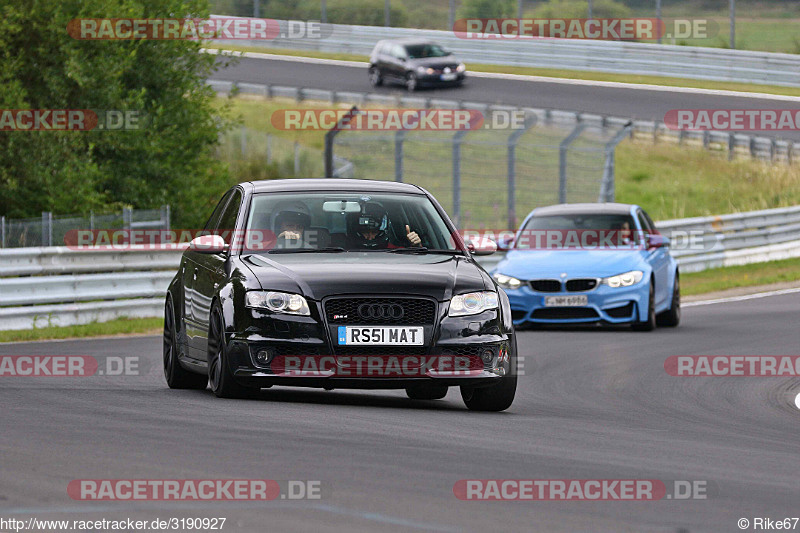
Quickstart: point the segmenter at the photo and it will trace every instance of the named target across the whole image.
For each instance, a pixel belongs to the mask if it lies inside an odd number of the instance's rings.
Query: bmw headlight
[[[521,280],[516,278],[498,273],[496,273],[492,276],[501,287],[511,289],[515,289],[519,288],[522,284]]]
[[[605,278],[603,278],[602,283],[614,288],[631,286],[641,281],[643,277],[643,272],[636,270]]]
[[[287,293],[272,291],[250,291],[246,293],[245,299],[246,307],[264,309],[277,313],[289,314],[306,316],[310,316],[310,310],[305,298],[297,294]]]
[[[490,309],[494,309],[498,307],[498,298],[497,293],[488,291],[482,291],[463,294],[454,296],[451,300],[448,315],[452,317],[477,314]]]
[[[457,66],[456,71],[460,73],[465,71],[465,64],[461,63]]]

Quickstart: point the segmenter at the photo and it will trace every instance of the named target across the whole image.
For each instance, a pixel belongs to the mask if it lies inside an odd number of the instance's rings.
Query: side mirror
[[[646,238],[647,240],[647,244],[649,248],[656,248],[665,247],[669,246],[670,242],[669,238],[665,236],[658,234],[648,234]]]
[[[492,239],[486,238],[481,238],[477,243],[471,240],[467,241],[467,247],[470,253],[475,256],[484,256],[494,254],[497,250],[497,244]]]
[[[228,250],[228,246],[220,235],[204,235],[194,238],[189,244],[189,250],[192,251],[205,254],[216,254],[225,252]]]
[[[509,250],[514,246],[515,238],[514,236],[504,236],[497,239],[497,250]]]

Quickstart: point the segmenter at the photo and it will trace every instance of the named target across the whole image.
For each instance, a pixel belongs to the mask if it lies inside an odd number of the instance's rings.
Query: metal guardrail
[[[570,126],[585,124],[605,129],[610,128],[618,129],[625,126],[630,120],[626,118],[561,110],[514,106],[394,94],[329,90],[265,84],[240,83],[220,80],[209,80],[208,84],[217,92],[226,94],[236,90],[243,94],[251,94],[271,98],[289,98],[299,102],[306,100],[326,101],[334,104],[363,105],[382,105],[411,108],[476,109],[488,116],[493,110],[504,111],[522,110],[540,124]],[[800,151],[800,143],[781,139],[723,131],[696,131],[672,130],[666,127],[663,122],[636,120],[628,130],[631,138],[651,142],[669,142],[689,146],[702,146],[708,149],[727,153],[728,160],[739,155],[746,155],[757,159],[793,163]]]
[[[124,317],[159,317],[163,311],[163,300],[168,283],[179,266],[181,250],[116,250],[110,249],[83,251],[56,247],[48,248],[12,249],[0,251],[0,294],[0,330],[27,329],[49,325],[63,326]],[[694,236],[700,245],[690,253],[674,250],[682,272],[694,272],[717,267],[761,262],[800,256],[800,206],[718,216],[665,221],[657,224],[659,230],[677,240]],[[503,258],[502,253],[479,259],[485,268],[491,269]]]
[[[378,40],[411,37],[435,40],[456,54],[462,61],[474,63],[643,75],[800,87],[800,55],[714,48],[625,42],[543,38],[527,39],[494,39],[484,40],[460,38],[450,31],[329,24],[322,24],[320,33],[324,38],[293,38],[281,37],[267,41],[235,41],[217,40],[220,44],[368,55]],[[278,21],[285,27],[289,21]]]

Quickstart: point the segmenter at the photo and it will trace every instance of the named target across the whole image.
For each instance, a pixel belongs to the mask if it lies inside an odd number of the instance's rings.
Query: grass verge
[[[95,322],[87,324],[62,327],[46,327],[27,330],[0,331],[0,342],[17,342],[107,336],[133,334],[160,334],[163,327],[163,318],[121,318],[106,322]]]
[[[773,284],[783,282],[800,281],[800,258],[799,258],[712,269],[702,272],[681,274],[681,293],[686,296],[709,293],[734,288]]]
[[[557,78],[653,85],[747,92],[796,96],[800,96],[800,88],[730,82],[709,81],[657,76],[634,75],[560,69],[505,66],[468,63],[468,71],[511,74]],[[206,47],[210,49],[221,49],[242,52],[256,52],[266,54],[366,62],[369,57],[355,54],[318,52],[314,51],[240,46],[217,46],[209,43]],[[369,87],[365,74],[364,79],[365,87]]]

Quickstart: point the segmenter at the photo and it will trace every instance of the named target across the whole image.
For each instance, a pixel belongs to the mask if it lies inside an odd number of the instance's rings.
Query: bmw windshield
[[[285,194],[268,193],[254,195],[249,211],[246,230],[248,251],[264,251],[268,253],[338,252],[361,251],[403,251],[463,253],[455,243],[447,224],[427,196],[410,194],[309,192]]]

